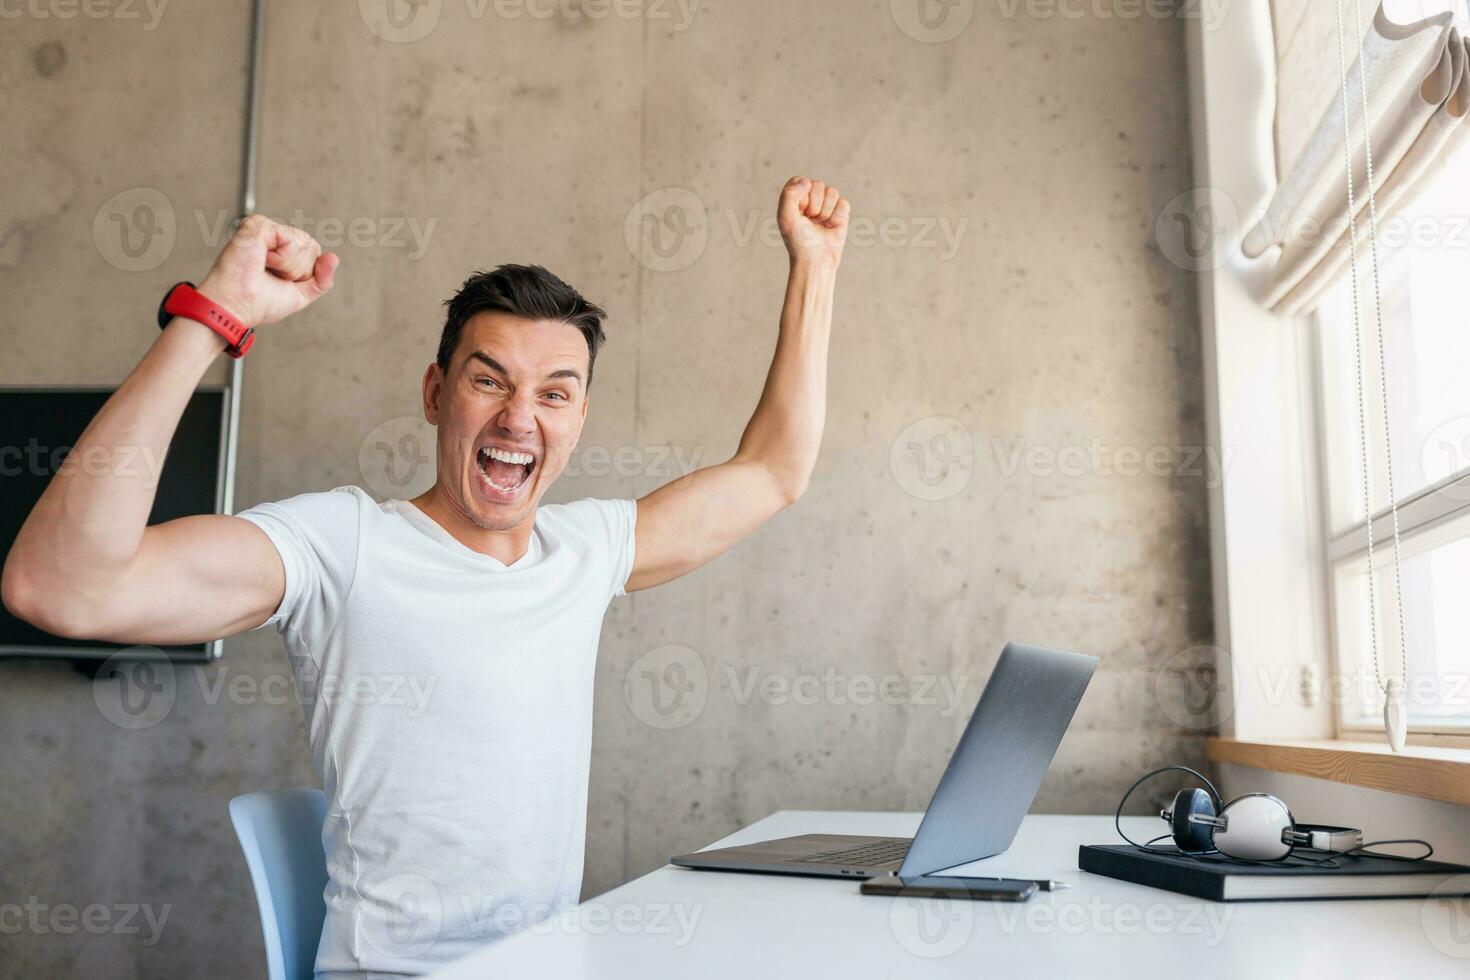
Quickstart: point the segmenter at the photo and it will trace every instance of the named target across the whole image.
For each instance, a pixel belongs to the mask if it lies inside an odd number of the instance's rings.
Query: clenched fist
[[[257,327],[276,322],[298,312],[330,290],[339,259],[335,253],[323,253],[319,244],[306,232],[271,220],[259,214],[252,214],[241,223],[198,288],[203,295],[226,308],[248,326]]]
[[[851,205],[836,188],[803,176],[797,176],[790,179],[783,188],[778,208],[778,226],[793,262],[824,261],[835,267],[840,263],[847,236]]]

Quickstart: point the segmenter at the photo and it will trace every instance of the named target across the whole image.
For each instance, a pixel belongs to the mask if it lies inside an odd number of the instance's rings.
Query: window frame
[[[1327,660],[1330,670],[1339,674],[1354,672],[1359,665],[1345,665],[1341,628],[1344,611],[1339,601],[1340,578],[1349,566],[1367,560],[1366,528],[1372,523],[1376,557],[1393,547],[1393,509],[1387,505],[1361,520],[1334,531],[1333,520],[1334,469],[1328,455],[1329,442],[1325,344],[1329,325],[1325,302],[1305,314],[1311,346],[1311,369],[1315,462],[1319,476],[1323,579],[1326,587]],[[1458,520],[1470,518],[1470,466],[1398,499],[1398,522],[1401,547]],[[1348,713],[1356,714],[1356,706],[1343,699],[1333,705],[1333,724],[1338,738],[1382,737],[1385,729],[1381,724],[1364,724]],[[1407,735],[1470,746],[1470,718],[1459,724],[1413,722],[1411,717]]]
[[[1275,153],[1276,64],[1271,13],[1266,4],[1230,4],[1210,30],[1198,19],[1185,21],[1195,198],[1232,204],[1238,222],[1213,238],[1198,281],[1206,433],[1210,445],[1235,454],[1229,472],[1207,489],[1214,638],[1218,659],[1229,669],[1220,688],[1216,733],[1210,740],[1212,759],[1439,799],[1415,769],[1426,756],[1470,764],[1470,736],[1409,734],[1404,753],[1390,753],[1381,730],[1358,741],[1342,741],[1336,713],[1325,698],[1302,698],[1297,682],[1312,671],[1324,677],[1335,665],[1328,584],[1323,482],[1313,418],[1321,403],[1313,389],[1318,364],[1313,325],[1306,316],[1283,317],[1260,305],[1261,262],[1243,258],[1236,248],[1241,222],[1270,199],[1280,180]],[[1315,758],[1289,760],[1300,745],[1358,749],[1338,775],[1325,773]],[[1271,747],[1268,753],[1230,758],[1214,755],[1223,743]],[[1240,779],[1227,767],[1220,773],[1227,787]]]

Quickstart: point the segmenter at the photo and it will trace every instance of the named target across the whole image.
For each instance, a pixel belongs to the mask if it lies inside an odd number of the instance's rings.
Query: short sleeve
[[[562,520],[568,523],[576,535],[591,551],[589,558],[600,563],[607,573],[607,593],[610,598],[626,594],[626,584],[632,570],[635,554],[636,501],[631,499],[608,499],[586,498],[568,504],[554,505],[544,509],[556,511]]]
[[[330,491],[301,494],[281,501],[258,504],[236,515],[262,528],[277,550],[285,568],[285,590],[279,608],[262,626],[272,626],[313,647],[334,628],[352,587],[358,554],[363,491],[355,487],[340,487]]]
[[[612,596],[626,595],[626,584],[632,572],[636,546],[636,501],[632,499],[618,499],[601,502],[609,505],[610,540],[612,548],[613,580]]]

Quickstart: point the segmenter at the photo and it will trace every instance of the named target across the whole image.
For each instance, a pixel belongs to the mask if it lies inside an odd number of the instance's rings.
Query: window
[[[1392,444],[1392,488],[1399,507],[1404,624],[1408,648],[1406,692],[1411,732],[1470,733],[1470,300],[1470,148],[1462,145],[1421,196],[1397,215],[1379,220],[1378,251],[1384,336],[1383,374],[1387,376]],[[1365,223],[1359,225],[1359,313],[1362,318],[1362,363],[1371,490],[1368,506],[1364,500],[1352,303],[1346,274],[1314,313],[1320,358],[1320,426],[1332,619],[1337,669],[1325,691],[1337,705],[1339,729],[1382,729],[1381,700],[1370,644],[1366,526],[1372,513],[1378,656],[1385,677],[1402,670],[1389,498],[1389,451],[1384,437],[1383,400],[1372,289],[1372,262]]]

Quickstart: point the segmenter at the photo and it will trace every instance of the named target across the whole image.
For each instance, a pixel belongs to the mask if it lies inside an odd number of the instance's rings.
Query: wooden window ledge
[[[1402,753],[1395,754],[1384,744],[1338,740],[1282,740],[1211,738],[1208,744],[1208,757],[1213,761],[1306,776],[1396,793],[1470,806],[1470,749],[1408,744]]]

